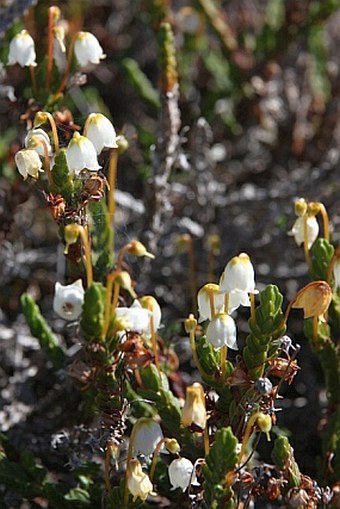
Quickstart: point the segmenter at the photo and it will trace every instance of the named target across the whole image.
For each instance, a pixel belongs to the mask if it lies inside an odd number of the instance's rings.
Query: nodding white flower
[[[172,486],[172,490],[179,488],[184,492],[188,487],[192,483],[196,482],[196,478],[193,474],[194,466],[190,460],[186,458],[179,458],[172,461],[168,468],[168,473],[170,482]]]
[[[306,220],[307,224],[307,236],[308,248],[309,250],[317,238],[319,233],[319,225],[317,220],[315,216],[308,216]],[[298,246],[302,245],[304,242],[304,224],[305,220],[304,216],[299,216],[296,220],[291,230],[288,234],[294,237],[295,241]]]
[[[201,384],[196,382],[190,386],[186,390],[186,397],[184,406],[182,412],[181,422],[184,427],[189,427],[193,424],[199,427],[203,430],[205,429],[207,417],[206,412],[205,397],[203,388]]]
[[[249,257],[246,253],[242,253],[238,256],[236,256],[231,259],[226,266],[221,276],[219,284],[221,293],[230,293],[235,290],[249,293],[250,292],[254,292],[255,288],[255,276],[254,269]]]
[[[228,294],[228,314],[232,313],[234,311],[239,308],[240,305],[247,307],[250,307],[251,303],[250,302],[249,295],[247,291],[235,290]],[[253,290],[254,293],[257,293],[257,290]]]
[[[15,36],[11,41],[9,46],[8,65],[13,65],[17,63],[22,67],[29,66],[37,66],[36,57],[34,41],[30,35],[27,30],[23,30]]]
[[[81,135],[76,131],[68,145],[66,153],[66,158],[69,169],[74,172],[78,176],[82,170],[86,169],[92,171],[98,171],[101,167],[98,163],[97,157],[96,150],[94,146],[90,140],[86,137]]]
[[[45,156],[44,144],[46,146],[48,155],[51,156],[53,155],[50,139],[47,133],[43,129],[38,128],[29,130],[26,136],[24,141],[25,147],[36,151],[41,157]]]
[[[84,299],[84,290],[83,285],[81,279],[79,279],[73,283],[69,285],[61,285],[58,281],[55,285],[55,293],[53,303],[53,308],[56,313],[62,318],[66,320],[71,321],[78,319],[82,311],[82,307]]]
[[[150,418],[141,418],[136,422],[135,426],[137,426],[133,446],[134,454],[142,454],[145,456],[150,456],[154,451],[158,443],[164,438],[161,427],[157,422]]]
[[[14,157],[17,168],[19,172],[25,180],[30,176],[34,178],[38,178],[40,170],[42,172],[42,162],[38,154],[35,150],[27,149],[22,149],[16,153]]]
[[[136,459],[132,459],[129,464],[129,467],[127,473],[127,486],[129,491],[132,495],[134,499],[140,498],[142,500],[146,500],[148,494],[152,491],[153,487],[149,477],[142,469],[140,462]]]
[[[219,313],[212,319],[207,328],[206,334],[206,338],[207,342],[211,344],[214,348],[219,349],[225,345],[229,348],[234,350],[238,350],[236,332],[236,326],[234,321],[232,317],[225,313]]]
[[[88,116],[85,126],[86,137],[92,142],[95,147],[97,154],[101,153],[104,147],[113,148],[118,148],[117,142],[117,138],[115,130],[112,124],[109,119],[102,114],[98,113],[93,113]]]
[[[153,318],[153,324],[155,331],[159,329],[161,322],[161,309],[157,301],[153,296],[147,295],[140,298],[139,299],[140,304],[143,308],[148,310]],[[150,321],[149,319],[149,326],[145,332],[148,334],[151,334],[151,330]]]
[[[74,49],[75,55],[80,67],[85,67],[89,64],[97,64],[101,62],[99,61],[103,59],[107,56],[103,52],[103,50],[96,37],[92,34],[88,32],[80,31],[77,35],[75,40]]]
[[[124,329],[138,332],[142,334],[143,333],[149,331],[150,321],[151,312],[147,309],[143,308],[138,300],[135,300],[130,307],[119,307],[115,309],[116,319],[123,322],[122,328]]]
[[[220,289],[218,285],[213,283],[208,283],[202,287],[199,291],[197,295],[199,316],[199,322],[202,322],[208,319],[211,320],[212,318],[211,312],[210,297],[211,293],[214,303],[215,313],[219,312],[223,309],[224,303],[224,295],[218,292]]]

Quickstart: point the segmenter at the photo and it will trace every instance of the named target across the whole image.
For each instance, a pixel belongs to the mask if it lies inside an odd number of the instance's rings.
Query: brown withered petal
[[[292,306],[294,308],[302,308],[304,312],[304,318],[317,317],[324,321],[326,320],[324,316],[327,311],[332,299],[332,291],[327,282],[321,280],[312,282],[307,285],[299,291]]]
[[[268,371],[267,375],[275,376],[284,380],[290,385],[292,382],[298,370],[300,369],[298,365],[296,360],[292,360],[286,359],[280,357],[269,361],[270,367],[269,371]]]

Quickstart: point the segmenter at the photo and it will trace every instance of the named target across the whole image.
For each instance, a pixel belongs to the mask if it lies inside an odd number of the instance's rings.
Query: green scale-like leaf
[[[96,282],[89,286],[85,292],[82,316],[80,324],[82,331],[86,340],[91,340],[100,339],[101,337],[104,324],[105,300],[106,290],[101,283]]]
[[[30,329],[32,335],[38,339],[41,347],[46,353],[55,368],[60,368],[65,362],[66,358],[66,354],[63,349],[59,344],[57,337],[54,334],[42,315],[38,307],[31,296],[27,294],[23,294],[21,297],[21,303],[23,312]]]
[[[332,258],[334,254],[334,247],[327,240],[323,238],[319,238],[313,245],[311,250],[312,256],[312,268],[311,272],[314,280],[322,280],[327,281],[328,277],[328,269]]]
[[[54,185],[51,189],[52,194],[59,194],[63,196],[70,205],[74,194],[74,184],[70,174],[66,159],[66,150],[62,148],[55,157],[55,162],[53,167],[52,174]]]
[[[249,320],[249,325],[252,333],[247,337],[246,345],[243,351],[243,358],[248,371],[250,378],[254,380],[263,375],[265,364],[268,358],[272,356],[278,348],[279,343],[278,340],[285,333],[286,327],[284,321],[284,316],[281,309],[283,298],[278,289],[275,285],[269,285],[260,293],[260,304],[255,310],[255,317]]]
[[[238,440],[233,434],[230,427],[224,428],[217,431],[215,437],[215,441],[206,457],[206,462],[203,468],[203,474],[205,479],[204,488],[204,499],[210,509],[221,509],[219,508],[231,509],[235,507],[232,488],[226,484],[226,475],[234,469],[237,463],[238,457],[236,451]]]
[[[272,454],[272,458],[274,462],[278,469],[283,471],[288,481],[288,487],[291,488],[299,486],[301,481],[301,477],[299,469],[294,457],[294,451],[289,442],[288,438],[284,436],[279,436],[275,441],[273,450]]]

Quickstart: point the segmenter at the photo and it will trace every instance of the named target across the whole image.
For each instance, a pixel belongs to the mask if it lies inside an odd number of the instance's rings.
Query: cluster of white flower
[[[250,306],[249,294],[258,293],[255,289],[255,275],[253,266],[248,255],[242,252],[240,255],[232,258],[226,266],[220,278],[219,285],[211,283],[204,285],[198,293],[198,299],[199,321],[210,320],[209,324],[207,328],[206,335],[207,342],[214,346],[214,348],[219,349],[225,345],[234,350],[238,350],[236,332],[236,327],[234,319],[229,315],[241,306]]]
[[[100,44],[96,37],[92,33],[81,31],[76,34],[74,41],[74,53],[79,66],[83,68],[91,64],[97,64],[106,57]],[[8,60],[8,65],[13,65],[18,64],[22,67],[37,66],[36,59],[35,42],[27,30],[23,30],[10,41]],[[65,38],[65,31],[63,26],[55,26],[54,31],[55,48],[60,50],[62,53],[66,53]],[[54,57],[57,61],[57,54],[55,51]]]
[[[167,454],[168,451],[178,455],[180,448],[178,442],[174,439],[164,439],[164,437],[160,424],[151,418],[140,418],[136,423],[130,440],[133,440],[132,449],[133,456],[143,455],[147,460],[153,455],[157,455],[160,449]],[[129,462],[128,470],[127,483],[129,492],[136,498],[146,499],[153,489],[152,483],[147,473],[142,470],[141,464],[136,457],[132,457]],[[168,467],[168,475],[173,490],[179,488],[184,492],[190,485],[197,482],[193,464],[189,459],[182,457],[178,457],[171,462]]]
[[[117,137],[115,129],[109,119],[100,113],[91,113],[88,117],[85,124],[83,136],[79,132],[75,132],[66,149],[66,160],[68,165],[69,171],[74,173],[78,178],[83,170],[97,172],[101,167],[98,162],[97,156],[101,153],[104,148],[117,148]],[[29,176],[36,179],[43,170],[43,160],[50,159],[53,165],[54,153],[52,147],[51,140],[47,132],[39,127],[35,127],[28,132],[25,139],[25,148],[17,152],[15,156],[15,161],[19,172],[25,180]],[[55,149],[58,143],[54,139]],[[44,119],[48,118],[43,116],[43,112],[40,113]]]

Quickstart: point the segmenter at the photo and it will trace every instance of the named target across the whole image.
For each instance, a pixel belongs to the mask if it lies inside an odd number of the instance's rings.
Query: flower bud
[[[139,257],[143,256],[148,257],[153,259],[156,257],[155,256],[147,251],[144,245],[140,242],[136,240],[134,240],[129,243],[129,248],[128,246],[127,252],[136,256]]]
[[[58,281],[55,285],[55,293],[53,303],[53,308],[56,313],[62,318],[66,320],[71,321],[78,319],[82,311],[82,307],[84,299],[84,290],[81,279],[80,279],[69,285],[63,286]]]
[[[166,448],[171,454],[178,454],[180,451],[180,446],[177,440],[173,438],[171,439],[167,439],[166,444],[165,442]]]
[[[96,37],[92,34],[88,32],[80,31],[77,35],[75,40],[74,49],[75,55],[80,67],[85,67],[90,64],[98,64],[102,59],[106,58],[106,56]]]
[[[209,236],[208,241],[209,246],[214,256],[218,256],[220,253],[221,242],[221,238],[219,235],[215,234]]]
[[[184,322],[185,331],[189,334],[196,331],[197,323],[197,321],[192,313],[189,316]]]
[[[186,458],[179,458],[172,461],[168,468],[168,473],[170,482],[172,486],[172,490],[179,488],[184,492],[188,487],[194,479],[193,478],[193,473],[194,467],[190,460]]]
[[[127,486],[129,491],[135,500],[135,499],[139,498],[144,501],[152,490],[153,486],[148,475],[142,471],[142,467],[140,463],[137,459],[132,459],[129,464],[129,468],[127,474]]]
[[[39,127],[44,124],[44,123],[49,121],[49,117],[47,112],[42,111],[38,111],[35,115],[33,124],[35,128],[36,127]]]
[[[88,139],[92,142],[96,150],[97,154],[100,154],[104,147],[112,148],[117,148],[116,133],[114,128],[112,124],[107,117],[102,114],[98,113],[91,113],[88,117],[85,126],[85,134]]]
[[[130,275],[127,271],[122,271],[116,276],[115,280],[123,289],[129,292],[132,298],[136,299],[138,297],[137,296],[132,286],[132,281]]]
[[[163,438],[163,434],[159,423],[150,418],[140,418],[135,424],[135,432],[133,446],[134,454],[142,454],[145,456],[150,456],[154,451],[157,445]]]
[[[297,295],[292,306],[294,308],[302,308],[304,312],[304,318],[315,317],[319,318],[323,321],[325,321],[325,315],[332,300],[332,291],[330,287],[326,282],[321,280],[322,281],[313,281],[300,290]]]
[[[309,202],[308,204],[307,211],[308,215],[313,216],[315,216],[320,212],[322,204],[319,202]]]
[[[272,427],[272,420],[270,415],[262,413],[261,412],[257,418],[257,424],[260,430],[264,433],[268,434]]]
[[[80,233],[79,230],[80,226],[76,224],[69,224],[64,227],[64,235],[65,245],[64,254],[68,253],[69,246],[76,243],[78,239]]]
[[[122,154],[127,151],[129,147],[129,143],[127,139],[124,135],[121,134],[117,136],[116,141],[118,148],[118,153],[121,154]]]
[[[27,149],[22,149],[17,152],[14,157],[15,162],[18,170],[23,177],[25,181],[29,175],[37,180],[40,171],[42,171],[42,163],[39,156],[35,150]]]
[[[27,30],[23,30],[15,36],[11,41],[9,46],[8,65],[13,65],[17,63],[22,67],[29,66],[35,67],[37,65],[36,61],[36,56],[34,42],[32,38],[29,34]]]
[[[307,211],[307,203],[305,199],[303,198],[299,198],[301,199],[296,200],[294,204],[294,207],[296,216],[301,217],[305,215]]]
[[[214,348],[219,349],[225,345],[234,350],[238,350],[236,334],[236,326],[233,318],[225,313],[219,313],[212,319],[207,328],[206,334],[206,338],[207,342],[211,344]]]
[[[206,418],[207,420],[206,412],[205,397],[203,388],[201,384],[196,382],[192,385],[186,388],[186,398],[184,406],[182,412],[182,417],[181,422],[184,427],[189,427],[193,424],[199,427],[203,430],[206,426]]]
[[[180,253],[181,252],[185,252],[188,248],[188,247],[192,242],[192,238],[190,234],[185,233],[185,234],[178,235],[178,236],[176,240],[177,247]]]

